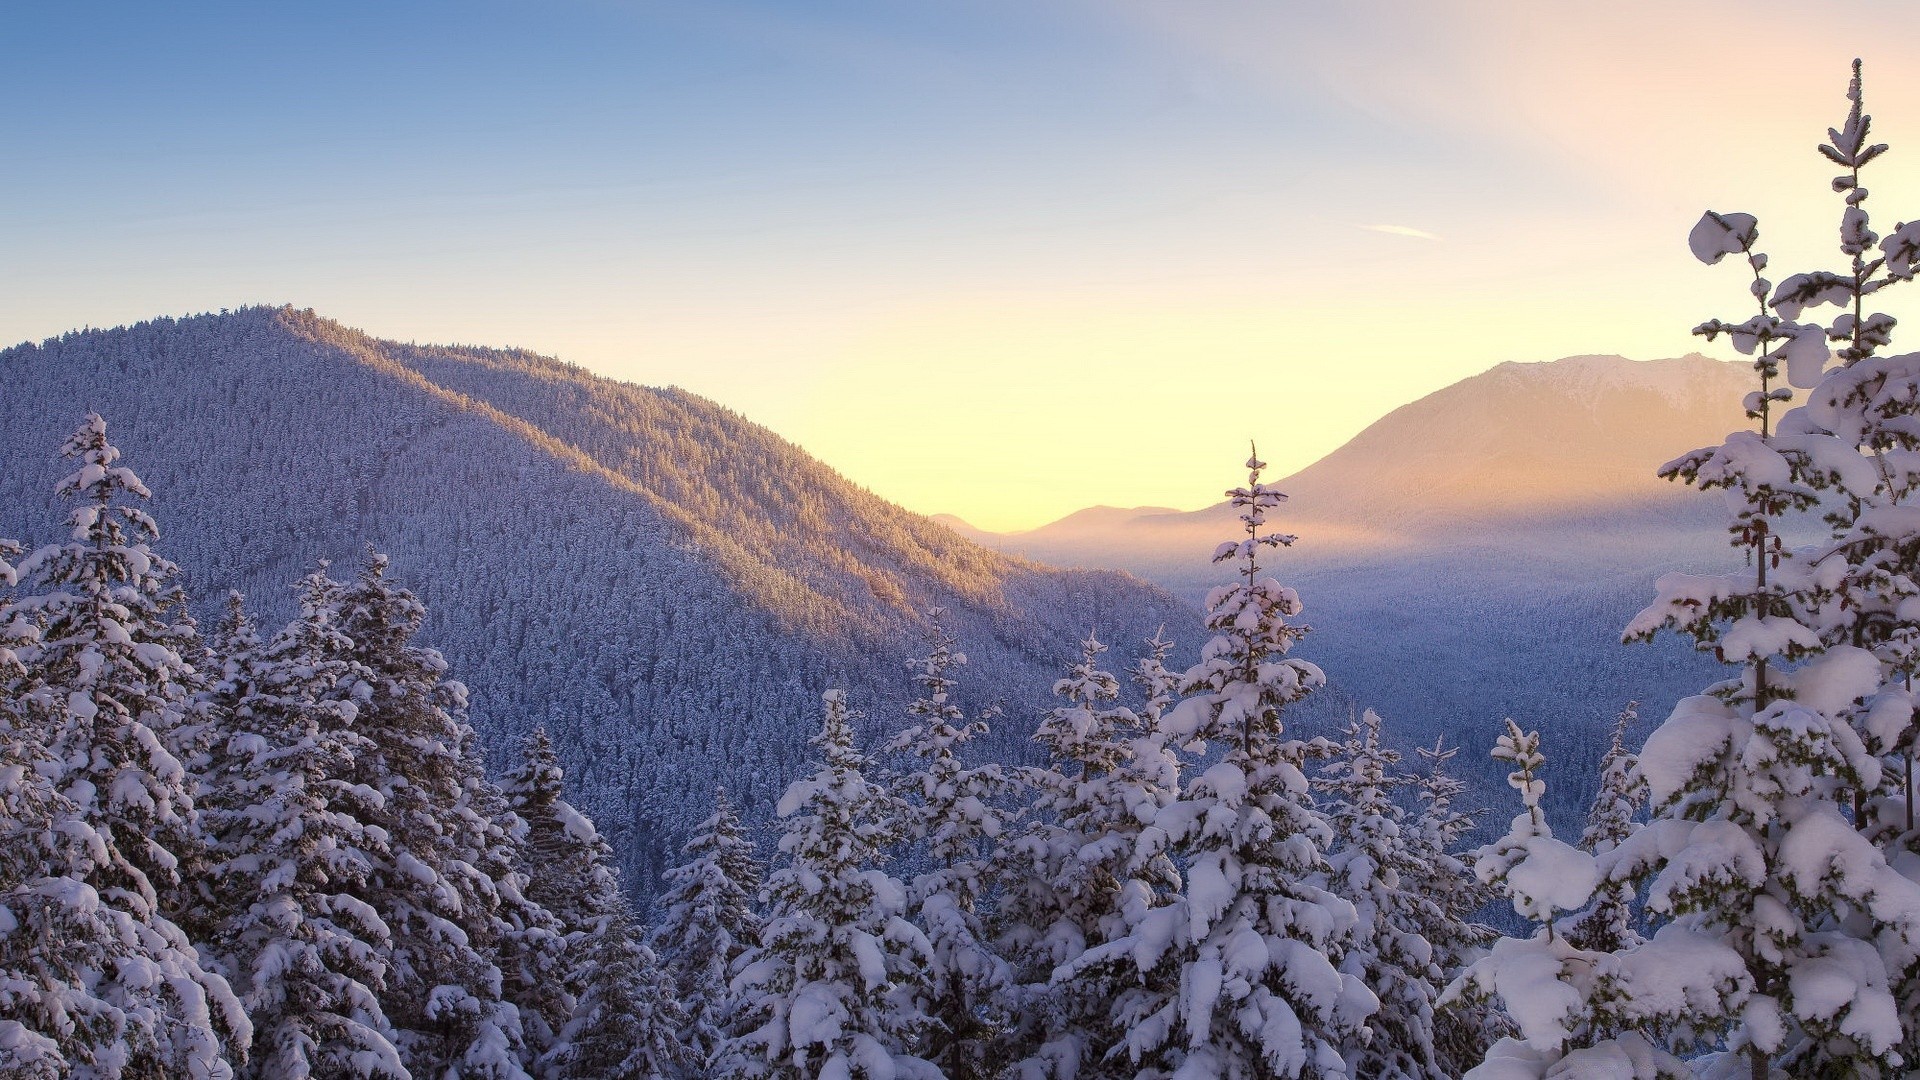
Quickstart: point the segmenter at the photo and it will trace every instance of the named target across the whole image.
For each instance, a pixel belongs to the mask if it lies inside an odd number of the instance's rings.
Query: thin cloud
[[[1433,232],[1409,226],[1390,224],[1371,224],[1359,226],[1363,229],[1384,234],[1414,238],[1432,241],[1440,241],[1441,237]]]

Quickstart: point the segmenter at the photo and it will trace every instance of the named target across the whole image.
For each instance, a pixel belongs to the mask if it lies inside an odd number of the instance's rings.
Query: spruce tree
[[[1417,807],[1410,834],[1411,860],[1406,873],[1411,888],[1430,903],[1416,912],[1429,918],[1420,931],[1434,949],[1436,963],[1449,982],[1498,937],[1497,931],[1474,917],[1498,896],[1490,885],[1479,881],[1462,845],[1475,826],[1475,816],[1457,809],[1456,802],[1466,791],[1466,784],[1448,771],[1448,764],[1458,753],[1458,748],[1446,746],[1442,737],[1432,747],[1415,750],[1425,767],[1410,779],[1416,788]],[[1456,1077],[1481,1062],[1493,1041],[1509,1033],[1503,1015],[1483,1000],[1457,1000],[1435,1013],[1436,1056],[1444,1073]]]
[[[1099,664],[1107,647],[1089,635],[1080,660],[1053,688],[1061,703],[1045,716],[1034,739],[1048,751],[1047,765],[1023,770],[1022,781],[1031,793],[1025,828],[1002,848],[1000,860],[1005,889],[999,910],[1000,940],[1016,967],[1019,988],[1008,1009],[1005,1055],[1015,1062],[1014,1075],[1025,1080],[1102,1077],[1120,1071],[1120,1062],[1106,1058],[1121,1036],[1110,1009],[1112,999],[1133,980],[1124,964],[1110,963],[1055,980],[1055,972],[1129,932],[1129,917],[1168,903],[1179,887],[1179,873],[1167,856],[1164,834],[1146,825],[1175,795],[1175,768],[1149,720],[1118,704],[1119,681]],[[1168,644],[1157,640],[1142,665],[1158,672]],[[1149,687],[1149,708],[1165,705],[1154,697]]]
[[[1313,882],[1324,879],[1332,829],[1308,791],[1305,743],[1287,737],[1282,710],[1325,681],[1318,667],[1286,655],[1305,630],[1287,621],[1301,611],[1296,592],[1263,575],[1258,553],[1290,543],[1293,538],[1265,531],[1267,515],[1286,497],[1259,479],[1265,463],[1249,458],[1249,483],[1228,493],[1245,529],[1243,540],[1221,544],[1214,562],[1238,564],[1239,579],[1208,594],[1206,624],[1215,634],[1182,681],[1186,698],[1163,720],[1167,732],[1179,745],[1224,747],[1219,758],[1187,782],[1178,799],[1154,816],[1186,860],[1185,888],[1172,904],[1141,914],[1126,937],[1092,952],[1075,966],[1085,969],[1123,957],[1137,968],[1139,982],[1115,1001],[1116,1018],[1126,1035],[1122,1050],[1144,1078],[1344,1077],[1350,1074],[1340,1050],[1351,1044],[1379,1001],[1358,979],[1338,969],[1356,920],[1354,906]]]
[[[1889,522],[1885,466],[1899,457],[1897,444],[1878,438],[1857,410],[1872,411],[1890,373],[1873,356],[1892,324],[1861,306],[1877,272],[1905,258],[1895,236],[1882,245],[1886,257],[1875,260],[1858,170],[1886,149],[1870,142],[1856,69],[1848,118],[1821,151],[1848,172],[1834,183],[1845,199],[1841,242],[1854,264],[1847,274],[1795,275],[1773,288],[1752,215],[1707,212],[1689,237],[1694,255],[1710,265],[1735,254],[1747,262],[1756,314],[1739,321],[1710,320],[1695,331],[1711,341],[1725,335],[1753,364],[1759,385],[1745,403],[1757,427],[1668,463],[1662,473],[1724,494],[1733,513],[1732,542],[1748,557],[1751,573],[1713,577],[1670,574],[1660,579],[1658,599],[1627,629],[1631,639],[1673,629],[1740,669],[1737,677],[1681,702],[1639,755],[1652,807],[1652,824],[1601,858],[1607,879],[1643,883],[1655,918],[1731,949],[1741,957],[1749,993],[1736,1012],[1686,1018],[1702,1038],[1741,1058],[1749,1075],[1760,1079],[1777,1065],[1801,1076],[1888,1076],[1907,1056],[1898,985],[1914,971],[1920,944],[1920,887],[1891,869],[1883,849],[1860,835],[1870,797],[1887,783],[1883,760],[1912,722],[1895,644],[1844,629],[1856,608],[1872,623],[1876,606],[1850,550],[1877,548],[1865,573],[1900,572],[1901,545],[1854,542]],[[1822,490],[1842,548],[1787,549],[1779,537],[1783,515],[1819,506]],[[1830,327],[1794,321],[1807,306],[1851,301],[1851,309]],[[1794,386],[1815,388],[1809,402],[1774,427],[1775,411],[1793,390],[1774,384],[1784,376]],[[1848,341],[1838,371],[1827,371],[1829,338]],[[1891,669],[1898,678],[1897,707],[1886,709]]]
[[[684,1040],[691,1063],[712,1071],[728,1034],[733,1030],[738,1001],[730,988],[731,976],[742,955],[759,940],[762,924],[752,904],[761,887],[761,872],[751,845],[724,790],[717,790],[715,812],[699,826],[683,850],[690,860],[664,874],[668,888],[656,904],[662,914],[653,939],[673,997],[688,1011]]]
[[[885,848],[897,841],[898,813],[891,797],[868,776],[869,761],[854,747],[851,720],[843,691],[827,691],[823,727],[812,741],[821,758],[815,774],[790,785],[775,809],[788,822],[779,847],[784,861],[770,877],[765,895],[770,905],[758,948],[747,956],[734,985],[742,995],[741,1035],[730,1042],[722,1075],[807,1080],[823,1077],[864,1080],[939,1074],[911,1052],[931,1023],[921,1009],[932,945],[906,918],[905,886],[879,868]]]
[[[225,735],[213,748],[206,817],[219,857],[208,884],[220,894],[218,932],[205,947],[221,959],[255,1025],[253,1053],[241,1075],[266,1080],[309,1077],[396,1080],[407,1076],[379,998],[387,980],[393,939],[379,911],[363,900],[375,866],[389,854],[380,831],[365,824],[376,808],[367,792],[344,780],[365,743],[353,728],[356,707],[331,695],[349,669],[337,656],[346,642],[328,622],[324,581],[318,573],[302,583],[299,614],[268,646],[260,642],[236,592],[210,646],[219,667],[208,699]]]
[[[413,595],[386,580],[386,556],[373,554],[356,580],[332,590],[336,624],[346,639],[351,677],[334,690],[334,698],[356,705],[353,727],[367,740],[347,779],[378,796],[372,822],[388,836],[388,854],[371,868],[367,898],[393,932],[393,959],[381,1005],[394,1026],[404,1063],[415,1077],[457,1076],[464,1080],[526,1080],[519,1012],[505,996],[497,950],[511,928],[504,914],[495,861],[514,850],[488,802],[474,733],[464,720],[465,688],[446,677],[446,663],[437,652],[413,643],[425,612]]]
[[[524,1061],[537,1073],[536,1063],[554,1053],[587,985],[586,960],[593,939],[626,904],[611,862],[613,854],[592,821],[564,799],[564,775],[545,729],[538,726],[523,742],[521,763],[509,774],[498,792],[478,773],[469,779],[479,806],[498,836],[491,859],[483,868],[494,880],[506,926],[498,951],[504,979],[503,995],[518,1008],[525,1040]]]
[[[1329,889],[1353,903],[1358,918],[1341,969],[1372,989],[1381,1006],[1368,1023],[1365,1036],[1346,1048],[1347,1063],[1354,1077],[1388,1080],[1439,1080],[1446,1076],[1437,1044],[1435,1002],[1446,980],[1425,930],[1439,921],[1437,902],[1419,889],[1419,852],[1394,790],[1407,781],[1395,771],[1400,755],[1381,743],[1381,718],[1371,709],[1349,724],[1338,752],[1324,767],[1320,785],[1329,795],[1328,813],[1337,839],[1329,854]]]
[[[1638,757],[1626,747],[1626,730],[1637,718],[1637,702],[1630,702],[1617,718],[1610,744],[1601,761],[1600,786],[1590,807],[1581,842],[1582,849],[1598,858],[1616,849],[1638,830],[1637,817],[1646,800],[1646,783],[1638,771]],[[1635,888],[1630,880],[1607,880],[1598,884],[1592,901],[1583,911],[1568,917],[1561,929],[1577,948],[1611,952],[1631,947],[1641,940],[1634,924]]]
[[[929,655],[908,662],[919,695],[907,708],[909,723],[885,748],[889,753],[908,757],[912,764],[894,780],[903,838],[913,843],[915,855],[928,868],[909,882],[908,900],[911,916],[931,944],[924,1009],[936,1025],[928,1056],[949,1080],[984,1080],[989,1074],[991,1032],[984,1012],[1011,982],[1007,966],[988,940],[979,909],[988,887],[989,852],[1004,830],[1001,807],[1012,783],[999,764],[968,765],[961,759],[969,744],[989,733],[988,717],[969,718],[952,698],[959,670],[968,660],[942,622],[943,610],[930,611]]]
[[[1666,936],[1656,963],[1621,964],[1623,955],[1583,949],[1555,929],[1559,915],[1586,907],[1602,875],[1592,856],[1555,838],[1540,806],[1547,787],[1541,776],[1546,761],[1537,732],[1524,732],[1510,718],[1492,754],[1512,766],[1508,782],[1519,794],[1524,808],[1504,837],[1480,849],[1475,863],[1478,877],[1510,898],[1514,912],[1533,928],[1529,937],[1504,937],[1456,978],[1443,995],[1443,1002],[1499,1002],[1512,1021],[1514,1033],[1493,1043],[1483,1063],[1464,1074],[1471,1080],[1544,1080],[1551,1077],[1603,1076],[1623,1080],[1673,1080],[1690,1075],[1684,1060],[1663,1050],[1650,1038],[1664,1031],[1686,1031],[1689,1020],[1674,1013],[1673,1005],[1720,1017],[1743,1001],[1747,985],[1738,955],[1714,941],[1681,931]]]
[[[186,714],[195,676],[178,651],[184,635],[176,570],[149,547],[159,532],[151,517],[134,502],[150,494],[107,438],[105,421],[90,413],[61,450],[79,466],[59,484],[58,492],[75,497],[68,540],[35,549],[17,567],[29,589],[0,612],[0,622],[17,639],[8,688],[15,762],[31,762],[53,791],[24,801],[68,838],[40,845],[16,881],[59,893],[35,918],[64,918],[76,906],[99,905],[100,918],[117,926],[126,958],[101,975],[103,999],[140,1017],[148,1035],[101,1075],[164,1073],[184,1076],[227,1075],[222,1053],[243,1061],[252,1028],[225,980],[205,967],[175,917],[183,895],[180,862],[197,860],[203,841],[186,771],[169,747],[169,737]],[[151,977],[134,974],[140,964],[151,965]]]
[[[722,1075],[708,1071],[703,1062],[692,1060],[682,1037],[689,1019],[630,914],[624,907],[611,915],[593,936],[582,943],[586,951],[579,960],[588,977],[569,1024],[563,1029],[547,1062],[553,1076],[567,1080],[665,1080]]]

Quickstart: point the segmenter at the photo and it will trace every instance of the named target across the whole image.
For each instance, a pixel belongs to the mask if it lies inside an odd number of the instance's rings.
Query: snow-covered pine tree
[[[214,1033],[197,957],[174,933],[154,930],[151,915],[111,901],[88,883],[104,860],[115,858],[107,841],[48,779],[60,771],[17,716],[0,715],[0,1075],[19,1080],[117,1080],[161,1076],[215,1078],[233,1075]]]
[[[999,764],[968,765],[962,758],[968,744],[988,733],[992,711],[971,719],[953,699],[959,670],[967,662],[937,607],[929,612],[928,656],[907,661],[918,695],[907,708],[908,724],[885,746],[886,753],[903,756],[909,763],[893,780],[902,838],[912,844],[916,861],[927,868],[908,883],[909,914],[930,942],[924,1010],[934,1023],[927,1056],[949,1080],[986,1080],[993,1036],[985,1011],[1011,984],[1007,965],[989,941],[978,910],[988,888],[989,853],[1004,829],[1002,806],[1013,784]]]
[[[1600,786],[1591,805],[1580,847],[1596,858],[1615,849],[1639,828],[1638,815],[1646,802],[1646,782],[1638,772],[1638,758],[1626,745],[1626,729],[1637,720],[1637,702],[1630,702],[1617,717],[1609,747],[1601,760]],[[1598,883],[1591,903],[1583,911],[1567,917],[1559,928],[1576,948],[1610,953],[1637,944],[1641,939],[1633,923],[1636,891],[1631,880],[1608,880]]]
[[[564,799],[564,774],[545,729],[537,726],[521,745],[521,760],[502,783],[506,806],[492,809],[487,816],[498,821],[518,856],[511,868],[491,867],[504,902],[503,914],[509,925],[500,949],[506,997],[519,1008],[528,1059],[536,1061],[553,1053],[592,977],[588,953],[610,920],[626,910],[609,848],[592,821]]]
[[[261,643],[236,592],[210,643],[210,656],[218,665],[209,694],[212,715],[226,735],[213,746],[204,813],[218,860],[207,883],[220,922],[204,949],[219,958],[255,1025],[254,1051],[239,1075],[267,1080],[313,1077],[394,1080],[408,1076],[380,1002],[393,941],[378,911],[363,900],[374,865],[388,856],[381,832],[364,824],[375,808],[366,791],[345,780],[364,741],[354,729],[355,705],[331,695],[347,672],[344,638],[330,624],[322,574],[302,581],[299,614],[268,646]]]
[[[824,725],[812,741],[822,757],[816,773],[789,786],[775,811],[788,822],[779,847],[784,861],[770,877],[765,895],[770,907],[757,949],[746,956],[732,986],[741,998],[741,1035],[730,1041],[722,1075],[803,1080],[832,1077],[838,1080],[938,1080],[939,1070],[911,1053],[931,1023],[922,1010],[931,944],[906,918],[906,888],[878,865],[887,847],[897,841],[898,812],[891,797],[868,777],[869,760],[855,748],[844,692],[826,691]]]
[[[714,1072],[725,1040],[733,1029],[738,1004],[729,986],[737,962],[760,938],[762,923],[752,904],[761,887],[761,873],[752,846],[724,790],[717,790],[715,812],[699,826],[683,850],[691,860],[665,873],[668,888],[656,904],[661,915],[653,940],[674,999],[684,1006],[689,1016],[683,1041],[692,1065]]]
[[[1440,920],[1436,902],[1419,890],[1418,857],[1404,809],[1394,799],[1394,789],[1406,781],[1395,770],[1400,755],[1381,742],[1381,718],[1371,709],[1349,724],[1337,753],[1323,767],[1319,786],[1328,793],[1328,813],[1337,840],[1328,853],[1330,890],[1353,903],[1358,919],[1340,968],[1372,989],[1381,1005],[1367,1024],[1367,1035],[1345,1049],[1351,1075],[1382,1080],[1445,1080],[1436,1042],[1435,1001],[1446,982],[1424,930]]]
[[[1287,622],[1301,610],[1297,594],[1261,573],[1259,551],[1291,543],[1291,537],[1265,532],[1266,516],[1286,497],[1258,479],[1265,463],[1249,458],[1249,483],[1228,493],[1246,529],[1243,540],[1221,544],[1214,562],[1238,564],[1239,580],[1210,592],[1205,623],[1215,634],[1182,682],[1188,696],[1164,718],[1164,728],[1175,741],[1195,748],[1217,742],[1225,751],[1153,819],[1179,847],[1188,865],[1184,890],[1171,905],[1142,913],[1126,937],[1088,953],[1075,967],[1086,969],[1124,956],[1137,966],[1139,982],[1115,1001],[1116,1018],[1126,1034],[1123,1049],[1142,1078],[1246,1080],[1275,1077],[1344,1077],[1350,1075],[1342,1053],[1379,1004],[1368,988],[1338,967],[1356,919],[1353,905],[1314,883],[1328,870],[1323,853],[1333,831],[1311,796],[1304,771],[1306,745],[1286,736],[1282,709],[1325,681],[1318,667],[1285,656],[1305,630]]]
[[[1524,808],[1503,838],[1480,849],[1475,863],[1478,878],[1508,895],[1515,912],[1535,929],[1528,938],[1502,937],[1447,988],[1442,1003],[1499,1001],[1514,1024],[1515,1034],[1495,1041],[1484,1062],[1465,1074],[1468,1080],[1543,1080],[1550,1077],[1590,1077],[1611,1080],[1674,1080],[1689,1075],[1685,1061],[1657,1047],[1649,1037],[1667,1029],[1688,1032],[1689,1019],[1676,1014],[1675,1005],[1720,1017],[1741,1005],[1748,985],[1739,956],[1713,940],[1682,932],[1667,935],[1658,954],[1647,953],[1636,972],[1624,974],[1616,962],[1622,955],[1580,949],[1555,929],[1558,915],[1586,907],[1600,875],[1592,856],[1555,838],[1540,807],[1546,788],[1541,775],[1545,762],[1537,732],[1524,732],[1509,718],[1492,754],[1513,766],[1508,782],[1520,795]]]
[[[527,1080],[518,1010],[506,997],[497,951],[511,927],[503,911],[496,859],[514,852],[486,800],[475,735],[464,719],[465,688],[446,676],[446,663],[437,652],[412,642],[425,613],[417,598],[386,579],[387,559],[375,553],[355,581],[331,590],[336,624],[347,640],[351,675],[334,695],[357,706],[353,726],[367,741],[347,779],[378,795],[372,822],[388,836],[388,855],[373,866],[366,897],[394,934],[393,960],[381,1004],[394,1027],[404,1062],[415,1077],[458,1077],[462,1080]]]
[[[1117,704],[1119,681],[1099,664],[1107,647],[1089,635],[1080,660],[1053,688],[1062,701],[1044,717],[1035,738],[1048,752],[1048,765],[1023,770],[1020,778],[1031,794],[1026,826],[998,852],[999,876],[1005,884],[998,912],[998,941],[1014,964],[1017,986],[1008,996],[1000,1056],[1014,1063],[1013,1075],[1023,1080],[1105,1077],[1126,1067],[1106,1055],[1121,1039],[1110,1002],[1132,979],[1128,966],[1118,961],[1056,981],[1054,972],[1127,933],[1130,917],[1167,903],[1179,888],[1179,873],[1166,854],[1165,835],[1147,824],[1173,797],[1177,780],[1170,756],[1146,719]],[[1141,666],[1149,672],[1149,704],[1155,719],[1171,694],[1162,661],[1170,644],[1156,639]]]
[[[1794,386],[1808,389],[1806,403],[1783,417],[1778,430],[1808,446],[1809,481],[1826,489],[1822,507],[1833,536],[1802,557],[1816,569],[1814,591],[1821,640],[1831,649],[1868,649],[1880,666],[1878,684],[1839,711],[1882,768],[1853,778],[1849,817],[1885,850],[1890,863],[1910,867],[1920,852],[1920,832],[1915,831],[1913,758],[1920,732],[1915,717],[1914,678],[1920,667],[1920,531],[1911,509],[1920,490],[1920,427],[1920,353],[1888,354],[1897,320],[1872,308],[1887,288],[1913,280],[1920,267],[1920,222],[1897,225],[1883,240],[1872,227],[1862,173],[1889,148],[1872,140],[1871,118],[1866,114],[1859,61],[1848,87],[1848,115],[1817,150],[1842,171],[1830,185],[1842,201],[1838,239],[1843,266],[1787,276],[1772,293],[1771,308],[1782,319],[1797,319],[1828,304],[1838,309],[1826,324],[1811,327],[1839,345],[1832,367],[1813,354],[1789,377]],[[1901,1006],[1906,1061],[1920,1059],[1920,966],[1906,944],[1881,943]]]
[[[1649,908],[1666,926],[1717,944],[1741,956],[1752,997],[1737,1012],[1718,1016],[1696,1008],[1684,1019],[1708,1042],[1718,1038],[1756,1080],[1778,1065],[1800,1076],[1884,1076],[1907,1058],[1896,985],[1913,970],[1920,937],[1920,888],[1891,869],[1881,849],[1855,832],[1866,794],[1883,786],[1882,758],[1911,722],[1910,702],[1899,688],[1890,712],[1873,707],[1890,693],[1885,659],[1833,629],[1836,613],[1866,599],[1833,587],[1851,564],[1831,548],[1785,551],[1777,523],[1786,512],[1815,507],[1823,488],[1841,494],[1830,520],[1840,529],[1876,530],[1877,461],[1898,446],[1872,445],[1822,377],[1830,328],[1790,321],[1814,301],[1850,296],[1857,306],[1830,329],[1849,343],[1845,372],[1873,372],[1872,352],[1892,323],[1858,307],[1871,242],[1857,170],[1885,148],[1869,144],[1856,72],[1848,122],[1821,151],[1851,172],[1835,183],[1847,196],[1842,241],[1857,261],[1844,286],[1831,275],[1799,275],[1772,289],[1753,216],[1708,212],[1689,237],[1694,255],[1710,265],[1733,253],[1746,257],[1757,314],[1739,323],[1710,320],[1695,331],[1711,340],[1723,334],[1753,360],[1760,387],[1746,399],[1759,430],[1733,432],[1722,445],[1692,452],[1663,467],[1662,474],[1724,493],[1734,514],[1733,540],[1753,569],[1749,576],[1665,575],[1656,600],[1627,629],[1629,641],[1672,628],[1741,669],[1738,677],[1681,702],[1639,755],[1652,807],[1652,824],[1600,859],[1606,878],[1647,884]],[[1772,411],[1792,390],[1772,385],[1784,370],[1791,384],[1821,387],[1777,434]]]
[[[48,882],[47,888],[78,890],[57,898],[60,906],[99,904],[126,935],[127,960],[120,972],[102,976],[122,998],[114,1004],[143,1015],[150,1037],[123,1066],[137,1074],[226,1075],[223,1052],[243,1060],[252,1028],[225,980],[205,967],[173,916],[182,896],[181,860],[197,860],[203,841],[185,770],[167,742],[186,712],[194,674],[179,654],[181,598],[174,568],[149,547],[159,529],[134,501],[150,494],[107,438],[105,421],[90,413],[61,449],[79,465],[57,488],[80,502],[68,519],[69,539],[37,548],[17,568],[29,588],[0,614],[16,639],[14,672],[3,696],[11,698],[19,760],[33,761],[55,790],[48,807],[58,828],[91,836],[82,855],[63,843],[48,848],[74,857],[43,864],[23,880]],[[148,976],[132,972],[141,962],[152,966]]]
[[[1498,937],[1497,932],[1474,917],[1498,895],[1490,885],[1480,882],[1461,843],[1474,830],[1475,816],[1458,809],[1455,802],[1466,792],[1466,784],[1448,771],[1447,765],[1459,752],[1439,738],[1433,747],[1415,749],[1425,768],[1411,777],[1418,805],[1409,836],[1412,858],[1406,873],[1412,888],[1431,903],[1420,911],[1430,919],[1420,930],[1434,950],[1436,964],[1451,982]],[[1504,1017],[1483,1000],[1457,1000],[1436,1012],[1435,1031],[1437,1058],[1445,1075],[1459,1076],[1482,1061],[1493,1041],[1509,1033]]]
[[[639,926],[623,904],[582,944],[586,951],[579,961],[588,977],[573,1014],[546,1062],[556,1080],[673,1080],[723,1075],[709,1071],[704,1062],[691,1060],[682,1038],[688,1024],[688,1014],[676,998]]]

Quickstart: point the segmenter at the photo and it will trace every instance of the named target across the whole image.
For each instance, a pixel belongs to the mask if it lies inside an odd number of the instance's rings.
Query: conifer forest
[[[1670,700],[1636,700],[1594,681],[1614,720],[1579,739],[1550,715],[1467,731],[1337,691],[1343,672],[1313,662],[1312,596],[1289,585],[1288,501],[1255,446],[1236,469],[1201,611],[1120,573],[1056,570],[990,552],[828,476],[691,395],[589,385],[531,355],[379,346],[291,309],[83,335],[0,351],[0,389],[68,434],[37,449],[65,478],[1,491],[0,542],[0,1077],[16,1080],[1434,1080],[1920,1077],[1920,845],[1914,783],[1920,620],[1920,353],[1900,353],[1881,299],[1920,275],[1920,223],[1883,224],[1866,186],[1882,168],[1856,61],[1843,113],[1822,142],[1840,248],[1829,270],[1772,268],[1755,215],[1710,210],[1687,237],[1697,262],[1729,274],[1727,310],[1692,331],[1739,364],[1742,426],[1658,470],[1717,508],[1720,572],[1667,571],[1616,636],[1690,684]],[[35,380],[56,368],[108,382],[220,337],[244,360],[251,341],[297,333],[431,402],[364,419],[403,474],[403,448],[478,426],[555,456],[547,532],[524,532],[486,496],[546,467],[506,449],[418,482],[467,475],[458,536],[419,516],[378,544],[379,490],[316,447],[308,476],[265,467],[298,424],[247,433],[241,375],[205,375],[190,392],[222,424],[189,450],[122,440],[112,392]],[[682,440],[659,466],[559,431],[563,409],[654,424],[630,439]],[[651,544],[641,623],[592,599],[625,587],[596,561]],[[588,481],[628,491],[641,509],[603,514],[587,504]],[[168,404],[127,402],[127,425],[147,440]],[[245,378],[280,379],[300,365],[276,355]],[[736,593],[766,601],[751,618],[723,613]],[[484,557],[490,534],[539,538]],[[1269,402],[1220,402],[1222,424]],[[270,506],[275,490],[312,520]]]

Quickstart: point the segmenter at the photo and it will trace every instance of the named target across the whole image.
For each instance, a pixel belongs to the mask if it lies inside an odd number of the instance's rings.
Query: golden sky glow
[[[0,180],[0,242],[17,270],[0,299],[0,338],[248,304],[291,302],[385,337],[532,347],[622,379],[692,388],[786,434],[853,479],[919,512],[952,512],[987,528],[1029,528],[1089,504],[1203,506],[1231,482],[1249,436],[1280,473],[1308,464],[1393,407],[1500,362],[1609,351],[1645,358],[1686,353],[1700,318],[1746,313],[1737,270],[1693,264],[1684,237],[1702,208],[1753,211],[1781,273],[1830,256],[1837,205],[1812,145],[1841,117],[1848,60],[1865,55],[1869,108],[1894,150],[1870,187],[1882,228],[1920,210],[1920,15],[1896,3],[1323,3],[1106,0],[1037,5],[985,0],[975,6],[844,5],[827,14],[776,3],[457,5],[405,14],[352,4],[335,20],[209,22],[127,6],[121,34],[40,11],[22,29],[27,60],[0,77],[22,107],[0,122],[21,166]],[[144,71],[155,35],[173,35],[166,70]]]

